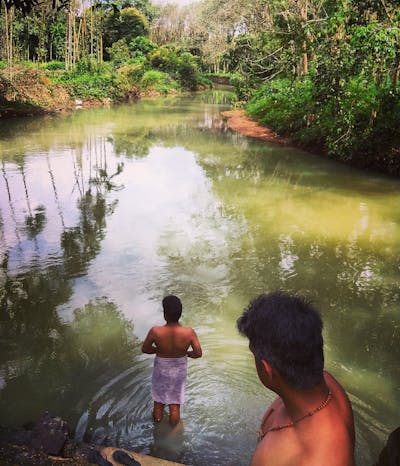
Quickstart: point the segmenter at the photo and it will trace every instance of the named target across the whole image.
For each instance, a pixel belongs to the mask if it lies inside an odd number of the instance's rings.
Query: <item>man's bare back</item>
[[[195,332],[191,327],[182,326],[179,322],[182,311],[182,305],[180,299],[172,294],[164,298],[162,302],[164,310],[165,326],[153,326],[148,333],[142,345],[142,352],[149,354],[157,354],[153,365],[152,384],[152,395],[154,402],[153,417],[156,422],[161,421],[165,404],[169,404],[169,420],[171,425],[177,425],[180,420],[180,405],[184,402],[184,398],[187,368],[187,357],[199,359],[202,355],[201,345]]]
[[[290,427],[269,431],[271,429],[288,424],[289,418],[288,413],[282,398],[278,397],[272,404],[265,414],[262,422],[260,431],[262,438],[257,447],[250,466],[322,466],[354,466],[353,454],[355,437],[354,431],[353,416],[350,403],[344,390],[334,378],[329,373],[324,372],[325,383],[329,389],[327,403],[322,402],[323,408]]]
[[[177,358],[187,356],[194,358],[201,357],[201,347],[197,336],[194,330],[190,327],[183,326],[179,323],[168,323],[163,326],[155,326],[151,328],[143,344],[143,352],[150,353],[150,354],[155,353],[157,356],[165,358]],[[187,350],[192,346],[192,350]]]

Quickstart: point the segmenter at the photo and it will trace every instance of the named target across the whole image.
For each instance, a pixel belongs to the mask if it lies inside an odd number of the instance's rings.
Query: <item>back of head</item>
[[[268,361],[271,366],[278,370],[280,374],[287,384],[296,389],[302,389],[314,387],[323,381],[323,369],[324,363],[322,329],[322,321],[319,314],[304,298],[290,295],[280,291],[267,294],[262,294],[252,301],[237,322],[238,329],[241,333],[249,338],[249,345],[256,358]]]
[[[172,295],[168,295],[162,300],[162,304],[165,318],[167,322],[178,322],[181,316],[182,312],[182,304],[180,300],[177,296]]]

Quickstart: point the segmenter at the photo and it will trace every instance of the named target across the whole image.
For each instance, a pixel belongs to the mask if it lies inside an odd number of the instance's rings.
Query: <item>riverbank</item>
[[[228,110],[220,113],[225,121],[228,128],[243,135],[283,145],[290,145],[297,148],[305,150],[309,152],[335,160],[340,163],[356,167],[361,169],[379,172],[391,175],[400,176],[400,167],[394,162],[389,165],[385,165],[382,160],[382,165],[369,163],[361,157],[354,157],[353,159],[345,160],[329,155],[320,147],[311,148],[303,146],[294,142],[288,138],[280,136],[270,128],[259,123],[250,116],[242,109]],[[400,157],[400,150],[395,153]]]
[[[184,465],[128,450],[112,447],[105,447],[87,443],[75,442],[66,423],[60,418],[45,414],[35,423],[27,428],[0,427],[0,466],[89,466],[93,465],[108,466],[183,466]]]
[[[154,71],[147,81],[138,80],[130,76],[130,69],[121,68],[113,71],[106,68],[102,71],[94,72],[83,71],[67,72],[60,70],[51,71],[33,67],[19,65],[14,67],[12,77],[7,72],[0,73],[0,118],[20,117],[68,111],[78,108],[86,108],[120,103],[145,97],[156,97],[166,95],[177,95],[188,90],[175,81],[169,80],[163,75]],[[207,88],[207,83],[198,81],[197,90],[203,90]]]
[[[281,137],[269,128],[261,125],[247,115],[244,110],[240,109],[221,112],[221,115],[226,122],[228,128],[239,133],[249,137],[252,137],[266,141],[273,142],[285,145],[289,143],[289,140]]]

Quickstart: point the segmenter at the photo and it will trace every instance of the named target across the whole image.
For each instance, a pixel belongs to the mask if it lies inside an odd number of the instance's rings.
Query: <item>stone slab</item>
[[[184,464],[169,461],[150,456],[151,455],[146,455],[135,452],[130,451],[119,448],[109,447],[103,447],[100,451],[103,456],[115,466],[124,466],[114,460],[112,457],[113,452],[117,450],[122,450],[128,454],[134,459],[141,463],[141,466],[186,466]]]

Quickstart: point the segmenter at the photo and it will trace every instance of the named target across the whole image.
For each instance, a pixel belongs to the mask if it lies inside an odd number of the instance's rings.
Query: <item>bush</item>
[[[148,57],[151,67],[167,72],[168,71],[176,71],[178,67],[178,56],[174,50],[166,46],[162,46],[150,53]]]
[[[139,62],[137,63],[129,63],[122,66],[118,69],[118,74],[125,76],[130,83],[135,85],[136,84],[140,82],[145,72],[145,66],[143,62]]]
[[[198,58],[194,56],[188,52],[183,52],[179,57],[176,62],[176,70],[177,76],[182,85],[186,88],[191,90],[195,90],[197,88],[199,80]]]
[[[112,62],[117,66],[123,63],[127,63],[130,58],[130,52],[129,48],[125,39],[123,38],[113,43],[111,46],[106,49],[109,55]]]
[[[131,52],[135,55],[133,56],[143,55],[145,56],[158,48],[158,45],[153,42],[147,38],[142,36],[139,36],[135,38],[129,43],[129,48]]]
[[[42,69],[54,71],[52,70],[64,70],[65,68],[65,62],[57,61],[52,61],[48,62],[40,64],[40,68]]]
[[[172,78],[166,73],[154,70],[149,71],[145,72],[142,78],[140,83],[142,88],[146,90],[154,90],[162,93],[166,93],[172,89],[176,89],[178,87],[176,82],[172,80]]]
[[[86,72],[81,73],[77,71],[72,72],[66,72],[59,76],[53,79],[54,82],[64,84],[67,88],[71,96],[76,98],[101,99],[108,97],[116,99],[122,98],[125,94],[126,90],[126,81],[113,73],[101,72],[98,73]]]
[[[247,105],[247,111],[263,123],[270,126],[280,134],[286,134],[294,135],[301,130],[308,125],[313,111],[312,88],[312,82],[306,78],[293,81],[286,79],[278,79],[268,83],[255,92],[254,95]]]
[[[242,101],[246,101],[250,99],[255,91],[255,87],[251,79],[245,77],[239,73],[234,73],[230,75],[230,84],[234,86],[238,99]]]

